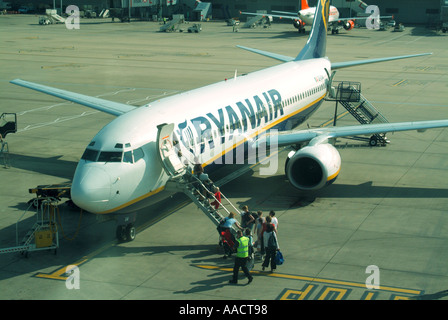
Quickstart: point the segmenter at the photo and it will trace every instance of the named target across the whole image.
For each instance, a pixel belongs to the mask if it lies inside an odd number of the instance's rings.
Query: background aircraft
[[[283,19],[291,19],[295,28],[301,33],[305,33],[305,25],[312,25],[315,15],[316,7],[309,7],[307,0],[301,0],[301,4],[300,9],[297,14],[293,12],[276,11],[272,11],[273,13],[266,14],[260,13],[241,12],[244,14],[251,15],[257,15],[277,17]],[[340,29],[344,29],[348,31],[354,28],[356,20],[366,20],[368,17],[353,17],[341,18],[338,9],[334,6],[330,5],[328,25],[328,29],[331,29],[332,34],[338,34]],[[367,5],[362,1],[358,0],[360,9],[367,9]],[[377,22],[379,26],[379,18],[392,18],[392,16],[383,16],[378,18]]]

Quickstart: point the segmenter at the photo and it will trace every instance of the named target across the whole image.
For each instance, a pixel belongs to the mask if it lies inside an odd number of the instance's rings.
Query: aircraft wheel
[[[135,239],[136,235],[136,230],[133,224],[128,224],[126,228],[126,235],[127,241],[133,241]]]
[[[116,230],[116,236],[119,241],[126,241],[127,237],[126,236],[126,230],[124,226],[118,226]]]
[[[372,136],[369,141],[369,145],[372,146],[372,147],[377,145],[378,144],[378,140],[376,136]]]
[[[120,226],[117,227],[116,232],[117,239],[120,241],[132,241],[135,239],[136,235],[136,230],[133,224],[129,224],[125,226],[124,225]]]

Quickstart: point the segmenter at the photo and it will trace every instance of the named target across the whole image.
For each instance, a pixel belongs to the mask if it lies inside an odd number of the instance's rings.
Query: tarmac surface
[[[260,176],[259,167],[231,166],[224,168],[216,179],[231,177],[221,190],[236,206],[248,205],[251,210],[276,211],[279,222],[279,242],[286,261],[273,273],[263,272],[259,260],[253,269],[254,281],[249,285],[241,272],[239,285],[228,285],[234,259],[223,259],[215,226],[182,194],[138,213],[136,240],[120,244],[115,240],[115,221],[98,221],[94,215],[71,208],[62,202],[60,206],[60,241],[57,254],[52,250],[32,252],[26,257],[18,253],[0,254],[0,299],[67,299],[236,300],[240,299],[287,300],[447,299],[448,273],[448,129],[436,129],[420,133],[413,131],[387,135],[391,143],[384,147],[367,147],[367,142],[343,139],[336,142],[342,158],[342,171],[333,185],[312,194],[297,191],[285,179],[283,165],[288,150],[279,151],[279,171],[273,176]],[[197,34],[185,32],[159,33],[160,24],[153,22],[112,23],[108,20],[81,20],[80,30],[68,30],[63,24],[40,26],[37,16],[0,15],[0,90],[1,112],[13,112],[18,114],[18,132],[7,136],[10,152],[10,168],[0,167],[0,248],[13,247],[16,242],[16,222],[24,214],[18,225],[20,239],[35,220],[34,211],[27,211],[27,201],[34,197],[27,190],[40,185],[70,181],[81,155],[93,136],[112,119],[110,115],[13,85],[9,81],[18,78],[115,101],[137,105],[228,78],[274,65],[279,62],[235,48],[239,44],[295,57],[309,35],[300,35],[290,24],[273,24],[271,28],[240,29],[236,33],[222,21],[202,23],[203,31]],[[390,122],[448,119],[448,36],[420,27],[407,27],[404,32],[372,31],[362,28],[328,36],[327,53],[333,62],[428,52],[434,53],[430,56],[338,70],[335,80],[361,81],[363,93]],[[311,127],[319,126],[333,117],[335,102],[326,102],[308,122]],[[356,120],[348,116],[338,120],[338,125],[356,125]],[[70,265],[77,266],[77,275],[66,267]],[[375,289],[368,289],[366,284],[380,286]],[[239,177],[234,173],[243,170]]]

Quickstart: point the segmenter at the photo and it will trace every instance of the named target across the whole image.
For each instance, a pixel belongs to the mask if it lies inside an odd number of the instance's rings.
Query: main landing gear
[[[118,215],[117,218],[117,222],[116,235],[118,240],[122,242],[128,241],[132,241],[135,239],[136,235],[136,229],[134,224],[136,219],[136,215],[137,214],[133,213],[132,214],[122,215]]]

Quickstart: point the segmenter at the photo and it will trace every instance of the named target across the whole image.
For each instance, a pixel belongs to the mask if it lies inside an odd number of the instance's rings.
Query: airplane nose
[[[81,167],[77,168],[72,184],[71,193],[71,197],[74,203],[79,207],[93,213],[98,213],[107,210],[109,203],[111,188],[111,183],[109,174],[101,168],[84,165]]]

